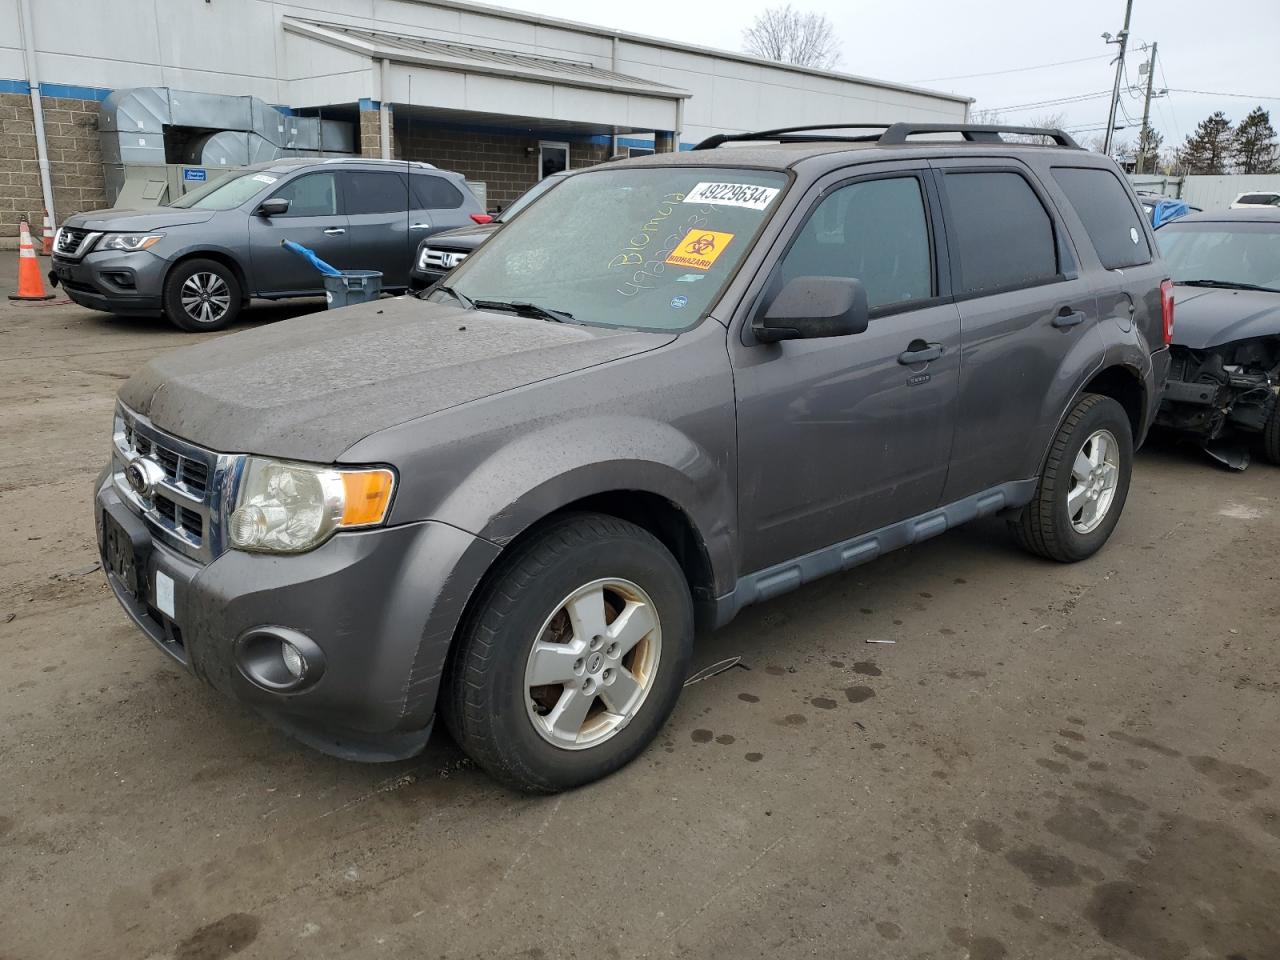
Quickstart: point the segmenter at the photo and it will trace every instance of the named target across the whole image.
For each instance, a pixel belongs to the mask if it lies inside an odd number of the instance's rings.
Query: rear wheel
[[[242,290],[232,270],[217,261],[205,259],[193,259],[178,264],[166,279],[163,298],[166,317],[179,328],[189,332],[209,332],[224,329],[236,320],[241,307]]]
[[[1273,403],[1272,410],[1263,430],[1263,452],[1266,459],[1272,464],[1280,465],[1280,397],[1277,397]]]
[[[1107,542],[1119,520],[1130,484],[1133,456],[1132,432],[1126,412],[1115,399],[1099,395],[1087,395],[1074,406],[1055,438],[1033,498],[1020,517],[1009,524],[1017,541],[1027,550],[1058,562],[1075,562],[1091,556]]]
[[[678,563],[658,540],[640,527],[606,515],[584,514],[560,519],[515,549],[478,598],[476,611],[464,628],[446,674],[442,703],[445,722],[462,748],[495,778],[519,790],[550,793],[587,783],[614,772],[638,755],[657,733],[673,709],[685,676],[693,638],[693,611],[688,587]]]

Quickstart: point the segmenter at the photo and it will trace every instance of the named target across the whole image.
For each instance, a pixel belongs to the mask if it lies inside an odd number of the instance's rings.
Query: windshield
[[[626,168],[612,167],[569,176],[471,255],[449,279],[448,286],[470,301],[525,302],[570,316],[576,323],[674,332],[694,326],[703,316],[774,209],[788,178],[772,171],[704,167]]]
[[[229,210],[239,206],[279,180],[278,175],[262,172],[226,174],[186,194],[169,204],[171,208],[186,209]]]
[[[562,180],[563,176],[550,176],[541,180],[522,194],[496,217],[497,221],[505,223],[543,194]]]
[[[1206,280],[1219,282],[1225,285],[1234,284],[1280,289],[1280,219],[1274,223],[1256,222],[1172,222],[1156,232],[1158,245],[1169,266],[1175,284]]]

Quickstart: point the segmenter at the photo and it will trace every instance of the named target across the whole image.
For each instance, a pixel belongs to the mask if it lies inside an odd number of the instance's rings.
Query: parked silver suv
[[[485,214],[460,174],[438,170],[428,164],[369,160],[300,158],[268,162],[222,177],[184,195],[169,206],[143,210],[109,209],[71,216],[56,234],[50,281],[63,287],[70,299],[86,307],[122,314],[163,315],[185,331],[214,331],[230,325],[251,296],[272,299],[323,294],[320,274],[306,261],[280,245],[287,238],[312,249],[337,269],[377,269],[384,274],[384,290],[405,290],[413,252],[424,236],[464,225]]]
[[[1082,561],[1104,545],[1121,517],[1135,449],[1151,423],[1168,363],[1173,291],[1135,197],[1114,163],[1049,130],[1054,146],[1004,143],[995,127],[960,127],[957,141],[915,140],[956,127],[896,125],[867,134],[777,130],[740,137],[774,143],[639,157],[573,173],[491,237],[430,293],[287,321],[159,356],[120,389],[111,462],[98,481],[96,513],[104,566],[120,603],[162,651],[225,693],[255,706],[307,742],[344,757],[408,757],[424,746],[438,710],[465,751],[494,775],[523,790],[555,791],[609,774],[642,752],[668,717],[685,681],[696,628],[724,625],[743,608],[982,516],[1003,515],[1027,550],[1058,561]]]

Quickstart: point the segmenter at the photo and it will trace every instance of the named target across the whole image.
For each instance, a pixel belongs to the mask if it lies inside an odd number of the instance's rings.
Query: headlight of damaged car
[[[229,518],[230,543],[240,550],[275,553],[299,553],[315,548],[339,530],[380,525],[388,513],[396,475],[390,469],[342,469],[249,456],[242,473],[236,507]]]
[[[102,240],[98,250],[116,250],[128,252],[134,252],[147,249],[163,238],[165,234],[107,234]]]

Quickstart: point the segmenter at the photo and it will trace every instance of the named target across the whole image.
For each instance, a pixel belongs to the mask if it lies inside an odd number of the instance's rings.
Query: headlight
[[[230,516],[229,533],[232,546],[249,552],[298,553],[317,547],[339,529],[366,527],[384,522],[396,479],[390,469],[370,469],[348,470],[252,457],[246,461],[239,488],[236,508]]]
[[[117,250],[129,252],[134,252],[147,249],[163,238],[164,234],[107,234],[103,239],[98,250]]]

